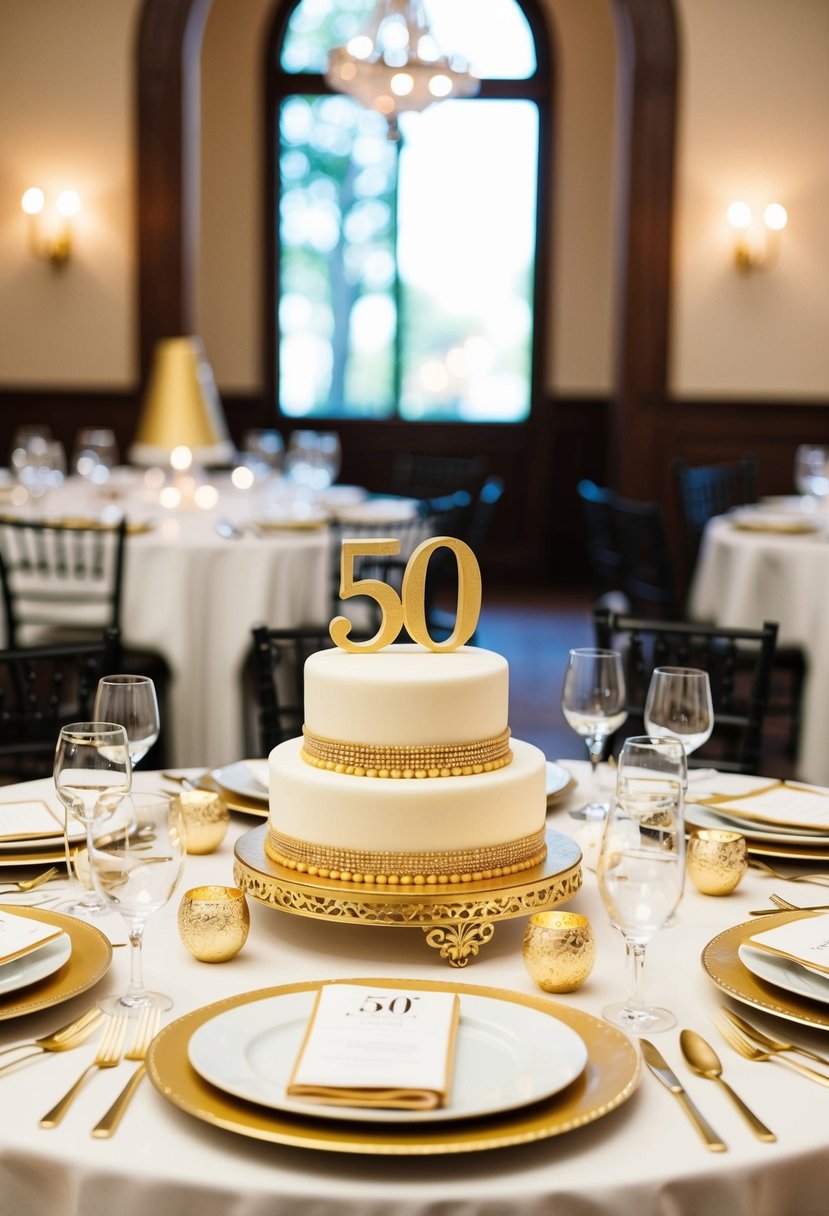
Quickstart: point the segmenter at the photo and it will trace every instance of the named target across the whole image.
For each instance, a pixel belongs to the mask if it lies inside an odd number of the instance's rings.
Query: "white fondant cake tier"
[[[270,753],[270,827],[275,833],[324,846],[382,852],[470,851],[503,844],[536,834],[544,828],[546,809],[546,762],[543,753],[532,744],[512,739],[513,761],[505,767],[481,774],[420,780],[414,779],[368,778],[326,771],[309,766],[301,758],[302,739],[293,739],[279,745]]]
[[[409,746],[475,742],[500,736],[508,726],[508,664],[500,654],[465,646],[451,652],[434,652],[416,645],[393,645],[375,653],[357,654],[334,648],[311,654],[305,665],[305,729],[320,737],[368,745]]]

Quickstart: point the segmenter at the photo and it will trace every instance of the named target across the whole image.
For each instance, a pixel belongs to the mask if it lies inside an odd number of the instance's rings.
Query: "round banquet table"
[[[749,909],[764,906],[771,890],[808,903],[825,890],[803,884],[788,888],[751,870],[736,893],[726,898],[703,897],[689,884],[675,925],[659,933],[648,949],[646,984],[650,997],[669,1005],[679,1017],[677,1029],[652,1036],[692,1097],[729,1146],[727,1153],[708,1153],[673,1097],[645,1069],[638,1089],[623,1105],[587,1126],[534,1144],[479,1153],[418,1157],[357,1156],[260,1142],[208,1125],[171,1105],[145,1078],[113,1138],[94,1140],[88,1133],[121,1088],[134,1064],[93,1075],[58,1128],[41,1131],[37,1121],[94,1057],[95,1041],[69,1052],[40,1057],[0,1077],[0,1191],[3,1211],[19,1216],[192,1216],[438,1216],[532,1216],[555,1212],[557,1216],[699,1216],[704,1213],[756,1216],[824,1216],[829,1188],[829,1147],[826,1134],[829,1091],[782,1068],[745,1062],[723,1043],[709,1018],[726,1000],[700,966],[701,951],[722,929],[746,920]],[[234,815],[228,837],[214,855],[188,857],[182,886],[169,905],[149,920],[145,940],[146,982],[173,995],[175,1006],[166,1021],[231,995],[274,985],[342,977],[451,980],[538,996],[520,957],[524,920],[500,922],[492,940],[464,972],[452,971],[427,947],[419,930],[330,924],[293,917],[251,902],[251,930],[246,946],[233,961],[216,965],[196,962],[181,945],[176,928],[177,906],[183,889],[205,883],[232,883],[234,839],[262,821]],[[583,888],[568,906],[591,917],[599,948],[594,972],[579,992],[551,999],[595,1015],[625,988],[623,944],[603,913],[593,874],[586,869]],[[773,1145],[756,1140],[722,1091],[684,1066],[677,1043],[680,1025],[702,1032],[721,1054],[727,1079],[779,1136]],[[52,1029],[91,1006],[95,996],[125,988],[128,969],[127,949],[115,948],[110,973],[90,992],[42,1013],[0,1022],[0,1045]],[[577,786],[548,812],[548,825],[567,834],[577,829],[566,808],[581,805],[585,793]],[[796,1040],[829,1053],[829,1033],[778,1021]],[[4,789],[3,798],[52,795],[47,781]],[[125,941],[120,919],[115,915],[101,920],[116,943]],[[152,773],[137,773],[135,786],[148,789],[160,780]],[[744,1007],[749,1020],[771,1026],[770,1017]],[[587,765],[565,761],[580,780]]]
[[[690,618],[723,626],[757,628],[766,620],[779,623],[778,645],[795,645],[802,649],[808,662],[804,686],[797,772],[800,779],[818,784],[829,784],[829,702],[824,694],[829,681],[829,615],[826,608],[829,589],[829,542],[826,528],[804,534],[740,529],[727,515],[711,520],[705,529],[689,599]]]
[[[267,517],[269,506],[259,491],[237,491],[225,474],[212,479],[218,498],[208,511],[191,505],[165,508],[145,490],[140,470],[118,469],[112,483],[97,491],[74,477],[50,493],[40,512],[45,517],[99,517],[105,509],[124,511],[132,528],[127,538],[121,614],[123,641],[129,646],[162,653],[171,669],[168,730],[168,762],[174,766],[219,766],[244,756],[244,711],[241,676],[244,659],[251,646],[251,627],[259,622],[281,629],[330,619],[329,535],[326,527],[273,529],[260,534],[243,526]],[[241,536],[222,535],[217,528],[224,520],[243,527]]]

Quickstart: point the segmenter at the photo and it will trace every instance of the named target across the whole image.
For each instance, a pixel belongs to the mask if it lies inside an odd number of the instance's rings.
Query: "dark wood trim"
[[[144,0],[139,22],[137,46],[136,155],[138,274],[138,352],[140,379],[144,383],[155,344],[162,338],[195,333],[195,290],[199,232],[199,200],[200,116],[199,71],[201,39],[212,0]]]
[[[673,0],[614,0],[613,8],[618,36],[617,81],[617,191],[615,283],[616,335],[613,407],[610,434],[611,463],[617,488],[630,497],[652,497],[661,464],[660,411],[666,400],[671,296],[671,267],[678,49]]]

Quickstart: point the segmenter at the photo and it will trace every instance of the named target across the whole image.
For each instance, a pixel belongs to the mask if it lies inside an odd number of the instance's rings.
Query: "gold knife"
[[[708,1149],[714,1152],[726,1151],[727,1147],[690,1099],[676,1076],[658,1050],[649,1040],[643,1038],[639,1040],[643,1056],[649,1068],[659,1080],[677,1099]]]

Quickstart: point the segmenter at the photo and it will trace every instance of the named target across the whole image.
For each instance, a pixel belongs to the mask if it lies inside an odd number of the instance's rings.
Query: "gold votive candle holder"
[[[212,885],[205,885],[187,891],[182,898],[178,912],[178,926],[181,939],[188,951],[198,960],[211,963],[228,961],[241,951],[248,935],[250,922],[249,911],[244,893],[237,888]]]
[[[230,819],[229,810],[220,795],[214,792],[199,790],[185,790],[174,796],[180,805],[185,824],[187,854],[202,855],[215,851],[223,841],[228,829]]]
[[[525,928],[522,951],[524,963],[532,979],[546,992],[563,993],[574,991],[584,983],[593,969],[596,951],[594,935],[589,921],[584,915],[563,911],[543,911],[531,916]]]
[[[699,829],[691,833],[688,842],[686,862],[688,874],[697,889],[704,894],[718,896],[730,894],[738,885],[748,868],[747,846],[745,837],[739,832],[721,829]]]

